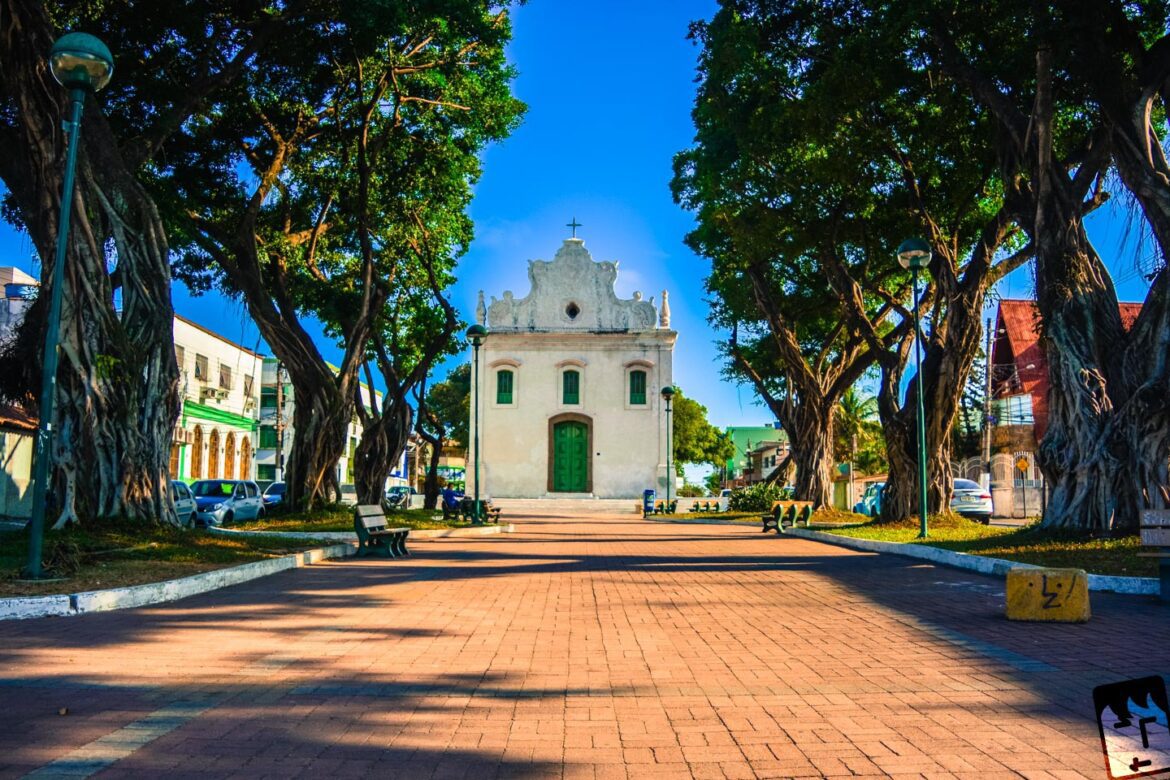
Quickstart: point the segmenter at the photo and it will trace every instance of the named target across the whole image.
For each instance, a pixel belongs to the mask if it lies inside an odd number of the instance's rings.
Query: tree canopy
[[[676,389],[673,399],[671,425],[674,461],[680,471],[683,464],[709,464],[718,468],[725,464],[734,454],[734,444],[721,431],[707,421],[707,408]]]

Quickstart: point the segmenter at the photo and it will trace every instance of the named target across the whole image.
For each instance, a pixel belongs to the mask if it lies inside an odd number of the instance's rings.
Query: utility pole
[[[991,482],[991,457],[992,429],[990,420],[992,387],[992,363],[993,331],[992,318],[987,318],[986,323],[985,381],[985,391],[983,425],[983,451],[982,455],[983,465],[983,487],[990,492]]]

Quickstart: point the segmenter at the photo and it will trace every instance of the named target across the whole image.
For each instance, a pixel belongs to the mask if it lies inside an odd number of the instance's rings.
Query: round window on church
[[[565,312],[569,319],[572,320],[576,319],[580,312],[580,307],[575,302],[571,302],[566,306]]]

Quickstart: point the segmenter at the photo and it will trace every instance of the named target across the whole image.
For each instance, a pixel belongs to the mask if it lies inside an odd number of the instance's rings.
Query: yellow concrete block
[[[1006,615],[1009,620],[1087,623],[1091,615],[1086,573],[1079,569],[1037,568],[1012,568],[1007,574],[1006,597]]]

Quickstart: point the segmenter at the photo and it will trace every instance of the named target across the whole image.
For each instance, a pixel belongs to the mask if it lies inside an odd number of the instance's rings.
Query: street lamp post
[[[929,244],[920,238],[911,238],[902,242],[897,251],[897,258],[902,267],[911,270],[912,276],[914,303],[913,310],[915,338],[916,384],[917,408],[917,438],[919,481],[920,538],[928,538],[927,505],[927,475],[925,421],[922,382],[920,317],[919,310],[918,275],[921,270],[927,267],[931,257],[931,250]]]
[[[113,73],[114,63],[109,49],[98,38],[82,33],[69,33],[57,40],[50,51],[50,69],[55,80],[69,90],[69,119],[65,124],[67,131],[67,150],[55,255],[51,279],[52,286],[46,322],[42,362],[43,368],[38,430],[35,446],[35,464],[28,561],[24,572],[25,579],[42,578],[42,545],[50,467],[59,347],[60,314],[64,283],[64,266],[73,201],[78,141],[83,108],[87,94],[98,91],[108,83]]]
[[[667,386],[662,388],[661,395],[665,402],[666,441],[666,502],[664,510],[669,512],[671,499],[671,484],[673,480],[673,476],[671,470],[671,455],[672,447],[670,423],[671,403],[676,391],[673,386]]]
[[[474,498],[473,523],[478,525],[481,521],[480,492],[480,443],[479,436],[480,420],[479,351],[487,336],[487,331],[484,326],[477,324],[468,328],[466,335],[473,347],[474,376],[473,378],[475,403],[473,440],[474,444]]]

